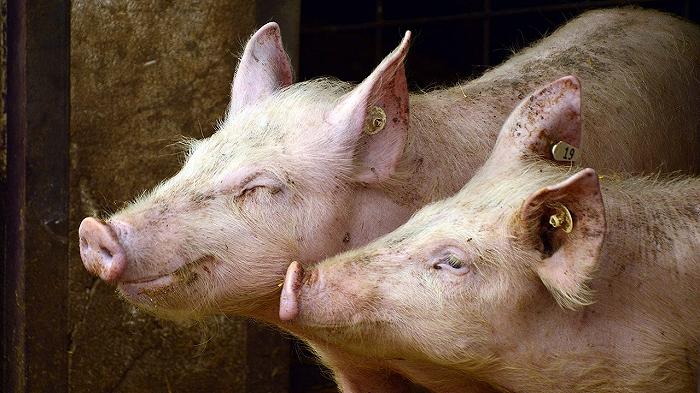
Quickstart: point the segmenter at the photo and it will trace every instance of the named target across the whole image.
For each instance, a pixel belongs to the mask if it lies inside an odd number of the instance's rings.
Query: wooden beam
[[[6,236],[3,283],[3,318],[4,330],[3,385],[9,392],[32,392],[37,391],[68,392],[67,378],[68,212],[69,105],[69,1],[34,0],[30,1],[11,1],[8,5],[8,170],[6,197]]]

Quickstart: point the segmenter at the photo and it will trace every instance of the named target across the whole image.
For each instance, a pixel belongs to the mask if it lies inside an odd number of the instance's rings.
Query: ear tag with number
[[[552,152],[553,158],[557,161],[561,161],[572,162],[580,160],[580,149],[562,141],[561,141],[552,146]]]
[[[377,106],[373,106],[368,110],[365,124],[364,128],[364,132],[368,135],[373,135],[378,133],[385,127],[386,123],[386,115],[384,111],[381,107]]]

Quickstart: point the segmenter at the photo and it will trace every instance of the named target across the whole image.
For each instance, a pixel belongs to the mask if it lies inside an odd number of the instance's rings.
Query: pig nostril
[[[81,258],[86,269],[93,274],[97,275],[107,282],[116,282],[127,266],[126,256],[116,230],[109,225],[96,219],[87,217],[82,221],[79,230],[79,238]]]
[[[100,253],[102,260],[106,263],[110,263],[113,257],[113,256],[112,252],[108,249],[104,247],[100,247]]]

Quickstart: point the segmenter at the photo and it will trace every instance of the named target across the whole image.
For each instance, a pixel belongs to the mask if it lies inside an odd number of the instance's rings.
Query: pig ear
[[[560,305],[571,310],[592,303],[592,294],[587,284],[597,266],[600,251],[606,230],[605,212],[597,175],[593,169],[587,168],[560,183],[537,191],[526,200],[521,209],[520,216],[524,225],[524,236],[529,248],[535,247],[541,253],[541,262],[535,266],[535,271]]]
[[[344,150],[351,152],[359,166],[355,173],[355,180],[368,183],[379,182],[388,178],[394,173],[396,165],[403,151],[408,129],[409,115],[409,100],[404,65],[404,60],[407,55],[411,33],[407,31],[400,45],[382,61],[365,80],[343,98],[330,113],[328,119],[333,126],[333,140]]]
[[[229,114],[233,114],[248,106],[257,102],[269,96],[276,91],[290,85],[292,81],[292,70],[289,60],[282,43],[279,26],[274,22],[270,22],[259,29],[248,41],[241,58],[232,84],[231,99]]]
[[[579,149],[581,141],[581,114],[580,84],[577,78],[573,76],[566,76],[547,85],[533,93],[519,104],[506,121],[501,130],[490,160],[498,163],[499,167],[509,163],[517,164],[527,157],[538,157],[563,162],[577,161],[580,154]],[[554,149],[553,148],[558,142],[565,142]],[[552,150],[558,151],[556,156]]]

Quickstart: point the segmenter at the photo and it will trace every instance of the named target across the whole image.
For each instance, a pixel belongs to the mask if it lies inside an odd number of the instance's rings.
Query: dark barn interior
[[[178,171],[182,154],[173,146],[180,136],[207,137],[226,108],[238,54],[247,37],[260,25],[272,19],[280,23],[286,48],[292,58],[297,81],[327,76],[358,83],[398,44],[403,32],[409,28],[415,34],[406,64],[410,90],[425,90],[475,77],[587,9],[632,5],[660,9],[700,22],[700,5],[696,0],[638,1],[590,0],[521,0],[431,1],[365,0],[338,2],[315,0],[215,0],[192,2],[175,0],[90,2],[2,1],[0,183],[2,195],[2,314],[3,392],[330,392],[338,390],[301,342],[244,318],[223,316],[189,327],[154,318],[119,299],[113,288],[90,276],[82,266],[77,246],[77,229],[82,217],[113,212],[135,196]]]

